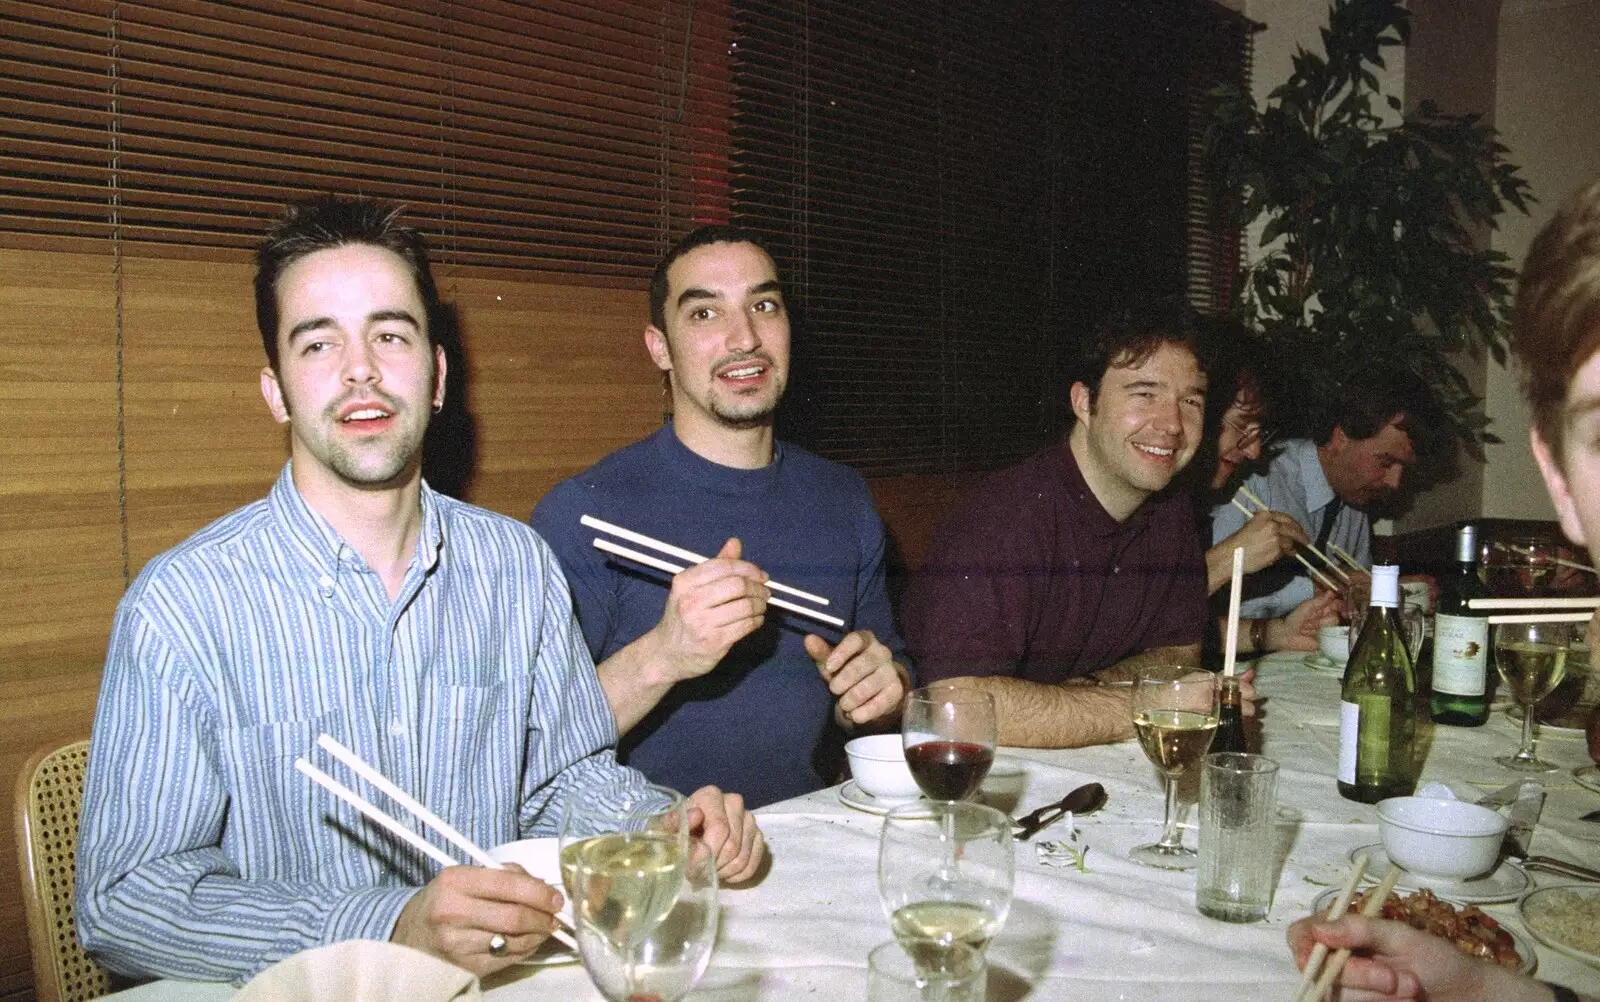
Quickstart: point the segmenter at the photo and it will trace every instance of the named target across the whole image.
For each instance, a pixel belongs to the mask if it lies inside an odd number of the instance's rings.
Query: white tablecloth
[[[1286,997],[1297,979],[1283,933],[1326,888],[1342,883],[1353,848],[1378,842],[1375,808],[1339,798],[1333,779],[1337,757],[1338,674],[1307,669],[1296,659],[1273,657],[1261,662],[1258,689],[1263,696],[1264,752],[1281,764],[1277,855],[1284,863],[1269,920],[1253,925],[1232,925],[1203,917],[1194,908],[1194,875],[1151,870],[1127,859],[1128,848],[1157,838],[1163,804],[1159,779],[1134,743],[1066,751],[1003,750],[1002,758],[1022,764],[1021,797],[996,805],[1024,811],[1058,798],[1078,784],[1099,780],[1111,794],[1105,810],[1078,822],[1089,872],[1041,865],[1032,845],[1018,844],[1015,902],[1005,928],[989,949],[991,1002],[1031,999],[1227,1000]],[[842,805],[836,787],[767,807],[758,813],[774,860],[761,885],[723,892],[723,929],[711,968],[691,999],[851,1001],[865,997],[867,952],[890,935],[877,895],[875,870],[879,819]],[[1578,815],[1600,807],[1600,796],[1574,783],[1571,770],[1589,763],[1583,737],[1546,730],[1539,753],[1565,770],[1542,777],[1549,793],[1531,851],[1600,867],[1600,824],[1577,821]],[[1435,728],[1423,778],[1487,792],[1518,778],[1491,761],[1515,747],[1519,727],[1499,709],[1483,729]],[[600,999],[579,966],[522,971],[491,981],[491,1000]],[[1600,972],[1540,946],[1538,976],[1600,994]],[[159,982],[120,994],[125,999],[226,999],[227,987]],[[1486,911],[1520,930],[1514,903],[1487,906]],[[1563,879],[1532,873],[1536,887]],[[1060,826],[1039,837],[1062,838]]]

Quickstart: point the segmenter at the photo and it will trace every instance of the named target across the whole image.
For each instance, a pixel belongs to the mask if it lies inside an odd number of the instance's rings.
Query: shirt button
[[[322,593],[325,598],[332,598],[335,583],[333,578],[325,574],[318,579],[318,584]]]
[[[390,734],[397,737],[402,736],[406,734],[406,727],[403,721],[398,718],[394,718],[391,722],[388,729]]]

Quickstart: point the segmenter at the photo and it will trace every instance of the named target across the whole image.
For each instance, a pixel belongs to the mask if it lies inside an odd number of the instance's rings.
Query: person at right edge
[[[1532,448],[1565,533],[1577,544],[1591,547],[1600,540],[1600,180],[1596,180],[1573,196],[1541,231],[1530,248],[1519,283],[1511,349],[1523,370],[1524,390],[1533,411]],[[1447,941],[1400,923],[1348,915],[1334,923],[1317,916],[1294,923],[1287,935],[1297,966],[1304,964],[1316,943],[1356,951],[1339,978],[1342,999],[1420,999],[1468,1002],[1575,1002],[1584,997],[1563,986],[1542,982],[1462,954]],[[1600,636],[1599,613],[1588,627],[1591,650]]]

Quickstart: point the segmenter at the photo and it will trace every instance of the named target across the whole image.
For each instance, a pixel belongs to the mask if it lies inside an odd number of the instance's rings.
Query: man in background
[[[88,952],[109,969],[132,976],[236,981],[303,949],[348,939],[391,939],[484,975],[529,955],[552,930],[562,899],[555,889],[517,869],[437,868],[295,770],[296,757],[314,758],[318,735],[330,734],[482,847],[558,831],[563,800],[644,785],[644,777],[615,763],[615,728],[552,555],[521,523],[432,492],[420,476],[423,433],[444,399],[445,357],[435,341],[441,312],[421,237],[373,201],[327,198],[292,208],[257,252],[256,312],[267,360],[259,384],[271,415],[290,430],[290,459],[268,496],[224,517],[147,564],[120,604],[110,640],[91,745],[77,858],[77,931]],[[690,799],[725,880],[750,877],[762,860],[760,836],[736,799],[706,787]]]
[[[1040,747],[1075,747],[1121,740],[1133,736],[1129,688],[1076,684],[1130,679],[1141,665],[1198,665],[1207,612],[1205,567],[1189,495],[1166,490],[1201,445],[1207,382],[1197,335],[1186,321],[1162,317],[1126,317],[1103,327],[1091,340],[1069,393],[1075,422],[1063,441],[1021,464],[988,477],[953,510],[935,533],[926,561],[907,592],[904,623],[921,680],[949,679],[991,693],[997,703],[1000,744]]]
[[[1247,477],[1243,486],[1263,500],[1270,511],[1290,515],[1317,547],[1327,554],[1330,544],[1341,547],[1364,567],[1371,567],[1371,522],[1367,508],[1399,488],[1406,469],[1417,461],[1416,444],[1431,440],[1430,417],[1416,411],[1429,392],[1413,374],[1397,372],[1372,372],[1344,387],[1336,412],[1325,419],[1313,438],[1288,439],[1277,451],[1265,472]],[[1287,616],[1315,595],[1312,580],[1298,563],[1287,557],[1247,578],[1241,614],[1245,619],[1268,620]],[[1219,542],[1242,528],[1249,517],[1225,498],[1212,511],[1213,542]]]
[[[774,437],[773,418],[789,377],[790,321],[775,263],[753,234],[726,227],[704,227],[687,235],[667,253],[654,272],[645,347],[668,381],[674,413],[671,423],[555,487],[536,507],[531,523],[555,550],[572,587],[576,613],[622,735],[620,758],[660,783],[685,789],[708,783],[739,791],[753,807],[809,792],[836,781],[846,733],[895,725],[909,680],[885,588],[883,526],[861,476]],[[594,549],[594,531],[579,524],[585,514],[713,558],[673,576]],[[770,579],[828,599],[824,611],[847,624],[838,630],[768,605]]]

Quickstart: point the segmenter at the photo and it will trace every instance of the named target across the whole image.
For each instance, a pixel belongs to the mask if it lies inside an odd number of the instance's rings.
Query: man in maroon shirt
[[[1206,385],[1195,334],[1184,325],[1123,320],[1102,329],[1092,340],[1069,394],[1075,423],[1062,443],[985,480],[945,518],[907,595],[904,626],[923,683],[951,678],[992,693],[997,703],[1001,744],[1040,747],[1076,747],[1132,737],[1129,688],[1083,684],[1128,680],[1141,665],[1197,665],[1206,617],[1205,567],[1190,497],[1164,490],[1195,454],[1202,432]]]

